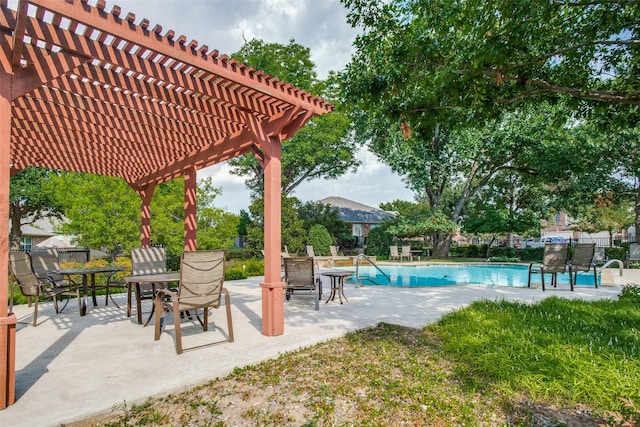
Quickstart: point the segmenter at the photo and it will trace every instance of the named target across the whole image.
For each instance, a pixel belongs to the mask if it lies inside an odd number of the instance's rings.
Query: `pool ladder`
[[[390,277],[377,266],[369,257],[364,254],[360,254],[356,257],[355,264],[356,268],[355,279],[355,283],[356,287],[362,284],[366,280],[375,284],[383,286],[385,285],[389,285],[391,281]],[[379,283],[369,277],[365,277],[361,278],[359,275],[359,263],[362,258],[366,259],[371,266],[372,266],[379,272],[388,280],[386,284]]]

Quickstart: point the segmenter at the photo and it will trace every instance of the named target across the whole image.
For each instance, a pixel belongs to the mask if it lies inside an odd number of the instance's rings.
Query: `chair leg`
[[[136,302],[137,316],[137,320],[138,324],[142,324],[142,310],[140,292],[139,284],[136,284]]]
[[[594,277],[594,284],[596,289],[598,288],[597,273],[596,267],[594,266],[593,265]]]
[[[155,325],[155,331],[154,336],[155,340],[159,340],[162,326],[163,322],[164,312],[162,305],[162,303],[157,297],[154,303],[156,308]]]
[[[133,284],[131,283],[127,283],[127,317],[131,317],[132,305],[132,290]]]
[[[35,300],[34,305],[33,325],[34,327],[37,326],[38,305],[39,298],[37,295],[34,299]]]
[[[176,301],[173,306],[174,327],[175,329],[175,340],[176,350],[177,354],[182,354],[183,351],[181,337],[181,330],[180,313],[178,310],[178,304]]]
[[[208,322],[209,312],[208,307],[204,307],[203,310],[204,310],[203,317],[203,321],[202,325],[203,327],[203,331],[208,331]]]
[[[234,340],[233,329],[231,311],[230,297],[227,289],[223,287],[223,291],[225,295],[225,305],[227,317],[228,329],[229,338],[229,342],[233,342]]]
[[[545,291],[545,285],[544,272],[542,268],[541,269],[541,278],[542,290]]]

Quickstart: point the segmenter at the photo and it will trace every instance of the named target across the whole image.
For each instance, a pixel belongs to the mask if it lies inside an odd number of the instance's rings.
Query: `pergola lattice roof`
[[[290,137],[314,115],[330,112],[333,107],[319,98],[188,39],[142,19],[138,24],[134,15],[121,16],[121,9],[115,6],[108,12],[104,0],[91,4],[86,0],[19,0],[10,5],[8,0],[0,0],[0,152],[5,163],[0,165],[0,301],[8,300],[8,265],[9,177],[28,166],[34,166],[120,177],[127,181],[141,197],[141,245],[149,245],[149,204],[156,184],[185,175],[185,250],[195,250],[195,171],[251,151],[260,159],[265,172],[265,280],[263,284],[263,334],[282,335],[284,328],[283,287],[280,271],[280,231],[281,141]],[[0,303],[0,409],[13,404],[15,396],[15,317]]]
[[[152,27],[144,18],[137,25],[135,15],[122,16],[118,5],[108,11],[103,0],[92,6],[86,1],[44,0],[20,1],[15,11],[9,8],[7,0],[0,0],[0,21],[3,68],[13,70],[11,140],[10,159],[14,173],[28,165],[122,177],[136,189],[182,176],[186,168],[198,169],[218,163],[252,150],[260,156],[260,148],[255,137],[256,132],[279,134],[286,140],[313,115],[329,112],[332,107],[317,97],[228,57],[157,25]]]

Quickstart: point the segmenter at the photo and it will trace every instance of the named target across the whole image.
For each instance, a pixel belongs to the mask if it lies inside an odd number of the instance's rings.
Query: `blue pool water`
[[[435,264],[421,266],[379,266],[391,279],[391,286],[417,287],[432,286],[444,286],[460,284],[472,284],[496,286],[527,287],[528,265],[466,264]],[[387,279],[372,266],[359,266],[359,283],[374,285],[377,283],[386,285]],[[580,271],[577,278],[577,286],[593,286],[593,272],[585,273]],[[569,286],[569,278],[568,274],[558,274],[558,284]],[[532,273],[532,283],[540,283],[541,279],[540,273]],[[545,274],[545,286],[551,286],[551,274]],[[355,267],[346,268],[354,273],[350,280],[355,282]],[[600,285],[600,274],[597,279]]]

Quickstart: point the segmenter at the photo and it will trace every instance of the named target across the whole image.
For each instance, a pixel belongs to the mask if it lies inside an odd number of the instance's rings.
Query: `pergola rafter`
[[[249,152],[257,156],[265,171],[265,279],[263,286],[263,333],[274,336],[283,333],[284,320],[282,284],[280,274],[280,225],[281,141],[290,137],[313,116],[330,112],[333,108],[320,98],[199,44],[143,19],[137,23],[134,13],[123,14],[118,5],[108,11],[104,0],[20,0],[11,7],[8,0],[0,0],[0,150],[4,159],[0,167],[0,301],[7,300],[9,177],[28,166],[33,166],[106,175],[124,179],[141,197],[141,245],[149,244],[149,221],[151,196],[157,185],[177,177],[185,176],[185,249],[195,249],[195,179],[197,170]],[[7,314],[7,307],[0,303],[0,409],[13,402],[12,363],[15,318]]]

